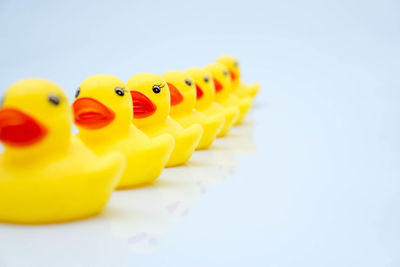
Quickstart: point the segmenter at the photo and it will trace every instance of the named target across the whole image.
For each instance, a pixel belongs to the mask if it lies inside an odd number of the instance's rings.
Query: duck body
[[[152,138],[154,138],[163,134],[168,134],[172,135],[175,141],[175,146],[167,163],[166,167],[178,166],[183,164],[188,161],[199,143],[203,133],[202,127],[198,124],[194,124],[186,128],[182,127],[179,123],[169,116],[170,108],[170,95],[168,86],[162,78],[154,74],[148,73],[143,73],[132,76],[128,81],[127,84],[131,92],[134,110],[133,123],[136,127]]]
[[[122,153],[125,157],[127,162],[126,167],[118,185],[117,189],[124,189],[136,187],[152,183],[159,177],[168,160],[174,146],[174,138],[170,135],[161,135],[155,138],[150,138],[131,123],[133,110],[131,97],[128,90],[123,82],[114,76],[108,75],[94,75],[82,82],[80,86],[80,92],[74,104],[75,121],[80,131],[77,135],[85,144],[89,148],[100,155],[115,151]],[[107,114],[107,110],[114,115],[114,119],[106,126],[94,129],[90,129],[93,122],[89,121],[85,122],[85,110],[92,106],[91,112]],[[121,88],[120,95],[116,94],[115,88]]]
[[[202,68],[195,67],[185,70],[193,78],[196,88],[196,100],[195,109],[205,115],[211,118],[215,116],[219,117],[223,117],[224,122],[221,128],[217,134],[217,137],[221,137],[226,136],[231,128],[237,120],[240,112],[238,107],[225,107],[218,103],[214,102],[215,98],[215,87],[213,82],[212,75],[206,70]]]
[[[154,138],[150,138],[141,131],[132,125],[128,134],[110,142],[98,143],[92,143],[78,134],[81,140],[85,142],[86,146],[98,154],[101,155],[108,153],[111,151],[117,151],[121,153],[125,156],[127,163],[125,170],[118,184],[117,189],[127,189],[150,184],[154,182],[161,174],[168,160],[174,146],[174,140],[172,136],[168,135],[161,135]]]
[[[171,105],[170,116],[185,128],[187,128],[193,125],[198,124],[202,126],[203,130],[203,134],[196,149],[206,149],[210,147],[217,135],[222,129],[225,119],[222,114],[216,114],[208,116],[201,112],[195,109],[196,99],[196,86],[192,78],[189,74],[182,71],[170,71],[163,74],[162,77],[167,83],[170,91]]]
[[[34,224],[55,223],[80,219],[92,216],[98,213],[103,209],[120,178],[125,166],[125,158],[119,153],[112,153],[102,156],[97,155],[85,147],[80,140],[70,134],[70,129],[72,122],[71,110],[66,97],[58,86],[50,82],[42,80],[25,80],[15,84],[7,91],[2,109],[0,109],[0,138],[6,149],[0,156],[0,221],[9,223]]]
[[[99,157],[89,150],[78,140],[72,137],[67,151],[46,160],[38,159],[27,164],[27,159],[20,162],[5,155],[0,155],[0,221],[9,223],[28,224],[45,224],[76,220],[93,216],[101,212],[119,181],[125,165],[125,160],[123,156],[117,153],[112,153]]]
[[[240,113],[240,111],[238,107],[234,106],[224,106],[218,103],[214,102],[210,106],[200,109],[203,113],[209,116],[212,116],[216,114],[221,114],[225,117],[225,122],[219,133],[218,132],[217,137],[223,137],[227,135],[234,124],[238,121]]]
[[[250,108],[252,104],[252,100],[249,96],[241,97],[241,98],[232,92],[232,85],[231,80],[228,69],[223,64],[219,63],[215,63],[207,66],[206,68],[212,75],[216,93],[215,97],[215,101],[225,107],[237,107],[239,110],[239,116],[237,120],[234,124],[237,125],[241,123],[245,117]]]
[[[233,89],[235,94],[240,97],[244,97],[248,96],[252,98],[254,98],[257,94],[259,90],[260,84],[258,83],[254,83],[250,85],[247,85],[241,82],[240,82],[238,86]]]
[[[232,93],[225,99],[218,103],[226,107],[238,107],[239,109],[239,116],[237,120],[233,125],[237,125],[241,124],[252,105],[252,99],[248,96],[240,97],[235,94]]]
[[[204,132],[200,141],[196,149],[206,149],[210,147],[219,133],[220,133],[225,121],[225,117],[221,114],[214,113],[213,115],[207,115],[203,113],[196,110],[194,110],[188,114],[184,115],[176,115],[172,117],[185,128],[192,126],[190,125],[198,124],[202,126]]]
[[[176,121],[169,116],[164,122],[157,125],[153,127],[149,127],[139,128],[143,131],[150,137],[155,138],[159,136],[164,134],[168,134],[172,135],[175,141],[175,145],[170,157],[167,162],[166,167],[173,167],[178,166],[183,164],[189,160],[200,141],[203,131],[202,127],[198,123],[185,128]]]

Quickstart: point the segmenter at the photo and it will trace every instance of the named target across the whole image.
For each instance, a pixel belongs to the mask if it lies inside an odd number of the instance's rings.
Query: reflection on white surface
[[[60,264],[64,266],[71,266],[79,258],[79,263],[100,266],[110,266],[119,263],[124,263],[129,254],[147,254],[154,251],[174,224],[184,217],[190,210],[202,197],[210,187],[218,184],[229,177],[235,170],[237,163],[236,157],[245,150],[244,145],[253,144],[248,147],[250,151],[255,149],[251,133],[252,123],[247,123],[232,130],[232,136],[217,139],[210,150],[196,151],[190,161],[184,166],[165,169],[162,175],[153,185],[132,190],[116,191],[102,214],[96,217],[86,220],[69,223],[53,225],[31,226],[0,224],[0,260],[1,266],[16,266],[31,262],[37,265],[50,265],[62,258],[68,257]],[[23,257],[18,256],[23,251]]]

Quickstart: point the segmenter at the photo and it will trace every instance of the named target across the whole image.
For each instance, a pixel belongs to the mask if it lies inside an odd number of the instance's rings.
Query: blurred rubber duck
[[[185,128],[186,128],[194,124],[200,124],[203,128],[203,134],[199,143],[196,149],[207,149],[211,145],[223,126],[225,119],[224,114],[216,114],[212,116],[208,116],[203,113],[198,111],[195,109],[196,99],[196,86],[192,78],[188,73],[181,71],[171,71],[164,73],[161,77],[167,82],[170,93],[171,105],[170,116],[178,122]]]
[[[205,67],[212,75],[216,93],[215,97],[215,101],[223,105],[228,107],[235,106],[239,108],[240,112],[239,118],[235,123],[236,126],[241,123],[249,110],[252,104],[252,99],[247,96],[239,98],[236,94],[232,93],[232,87],[231,80],[228,69],[224,65],[220,63],[214,63]]]
[[[112,153],[102,156],[98,156],[87,148],[79,139],[71,135],[72,111],[64,92],[55,84],[46,80],[34,79],[19,81],[7,90],[0,112],[0,141],[4,144],[5,150],[0,156],[0,222],[27,224],[52,223],[75,220],[95,215],[103,209],[120,178],[125,166],[125,158],[119,153]]]
[[[240,97],[250,96],[250,97],[254,98],[258,92],[259,90],[259,83],[254,83],[250,85],[247,85],[242,82],[240,78],[241,78],[241,73],[239,64],[237,60],[237,59],[232,56],[222,56],[217,59],[217,63],[222,63],[226,68],[227,66],[232,82],[233,92],[239,96]]]
[[[123,154],[127,160],[127,165],[117,188],[122,189],[135,187],[152,183],[161,173],[170,156],[174,146],[174,140],[172,136],[168,134],[154,138],[150,138],[132,124],[133,108],[130,92],[125,83],[116,77],[109,75],[95,75],[86,79],[80,84],[73,107],[75,118],[75,123],[79,130],[78,136],[87,146],[98,154],[102,155],[111,151],[117,151]]]
[[[195,67],[185,70],[193,79],[195,83],[197,94],[196,93],[197,99],[195,106],[196,109],[208,116],[213,116],[218,114],[222,114],[225,118],[225,121],[223,127],[217,135],[217,137],[221,137],[226,136],[231,128],[239,117],[240,112],[238,107],[227,107],[220,104],[214,101],[215,97],[215,89],[212,77],[210,73],[206,70],[202,68]]]
[[[154,74],[148,73],[143,73],[135,75],[128,80],[127,85],[131,91],[131,95],[133,102],[133,123],[141,130],[151,137],[155,137],[167,133],[171,134],[175,140],[175,147],[167,163],[166,167],[171,167],[181,165],[188,161],[198,145],[202,135],[203,129],[199,124],[195,124],[187,128],[182,127],[180,124],[169,116],[170,108],[170,95],[167,83],[160,77]]]

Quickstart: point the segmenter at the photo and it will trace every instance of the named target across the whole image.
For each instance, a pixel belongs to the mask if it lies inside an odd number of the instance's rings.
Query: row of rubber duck
[[[0,156],[0,221],[11,223],[36,224],[69,221],[93,216],[102,210],[115,189],[128,189],[150,184],[159,177],[164,167],[179,166],[188,161],[195,150],[209,148],[216,137],[224,137],[233,125],[240,124],[248,111],[259,88],[259,84],[245,85],[240,80],[240,70],[236,59],[230,56],[224,56],[204,68],[191,68],[184,71],[169,71],[160,76],[149,73],[136,74],[125,83],[112,75],[94,75],[84,80],[77,89],[72,109],[63,90],[54,83],[40,79],[28,79],[15,83],[6,92],[0,108],[0,140],[4,146],[4,151]],[[79,131],[76,135],[70,134],[73,120]]]

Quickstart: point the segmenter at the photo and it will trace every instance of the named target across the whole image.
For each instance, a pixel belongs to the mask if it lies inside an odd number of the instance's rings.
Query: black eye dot
[[[50,94],[48,97],[48,99],[50,103],[57,106],[58,104],[59,106],[60,101],[59,97],[53,94]]]
[[[161,92],[161,89],[159,85],[154,85],[152,88],[153,92],[157,94]]]
[[[124,92],[123,88],[119,87],[116,87],[115,89],[115,93],[120,96],[124,96],[125,93]]]
[[[80,87],[78,87],[76,93],[75,94],[75,98],[77,98],[79,96],[80,92]]]
[[[234,62],[234,66],[237,67],[239,66],[239,63],[238,62]]]
[[[209,82],[209,78],[210,77],[206,76],[205,75],[204,80],[206,83]]]
[[[228,71],[224,70],[223,73],[224,76],[228,76]]]
[[[192,84],[192,83],[189,79],[185,79],[185,83],[189,86],[193,85]]]
[[[0,108],[3,104],[5,99],[4,96],[0,98]]]

